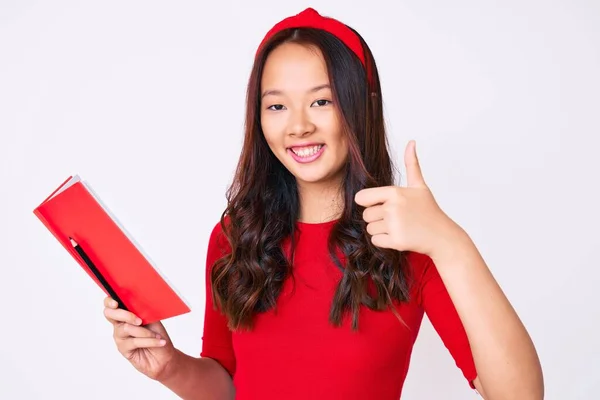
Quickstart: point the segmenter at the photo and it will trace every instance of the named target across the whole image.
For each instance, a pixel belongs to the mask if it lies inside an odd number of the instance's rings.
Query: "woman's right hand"
[[[152,323],[145,326],[140,326],[140,319],[131,312],[117,308],[117,302],[108,296],[104,301],[104,316],[113,326],[113,336],[119,352],[139,371],[152,379],[157,380],[162,376],[175,355],[176,351],[162,323],[158,322]]]

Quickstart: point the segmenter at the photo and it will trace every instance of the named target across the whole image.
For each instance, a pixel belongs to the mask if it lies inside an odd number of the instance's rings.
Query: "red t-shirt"
[[[330,259],[327,248],[327,238],[334,222],[318,224],[298,223],[300,231],[295,255],[294,278],[286,281],[277,304],[277,310],[257,315],[253,331],[230,332],[225,317],[213,308],[209,275],[210,268],[216,259],[230,249],[218,223],[212,231],[207,252],[206,303],[202,351],[200,356],[215,359],[233,376],[237,400],[255,400],[360,399],[395,400],[399,399],[408,369],[413,347],[425,312],[429,319],[472,388],[476,372],[468,340],[462,324],[439,275],[430,258],[413,252],[409,257],[416,283],[411,290],[411,301],[397,308],[407,326],[403,325],[391,311],[376,312],[365,308],[360,310],[358,331],[351,330],[349,317],[341,327],[334,327],[328,321],[332,298],[342,273]]]

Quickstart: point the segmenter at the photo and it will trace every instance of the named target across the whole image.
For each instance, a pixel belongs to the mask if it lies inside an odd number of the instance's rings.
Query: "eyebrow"
[[[312,93],[317,92],[324,89],[329,89],[331,88],[329,84],[322,84],[309,89],[308,93]],[[263,98],[268,95],[281,95],[284,93],[280,90],[267,90],[262,93],[261,98]]]

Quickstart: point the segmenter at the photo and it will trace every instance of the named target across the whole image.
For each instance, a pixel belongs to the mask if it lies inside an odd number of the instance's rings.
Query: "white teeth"
[[[301,157],[307,157],[311,156],[315,154],[320,150],[323,145],[315,145],[317,146],[312,146],[300,148],[295,148],[291,150],[297,155]]]

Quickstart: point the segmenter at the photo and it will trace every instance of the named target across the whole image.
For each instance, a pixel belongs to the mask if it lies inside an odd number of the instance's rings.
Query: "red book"
[[[77,175],[68,178],[37,207],[32,211],[53,235],[106,294],[119,302],[119,307],[131,311],[142,319],[142,325],[184,314],[190,311],[188,303],[174,288],[93,191],[87,182],[82,181]]]

